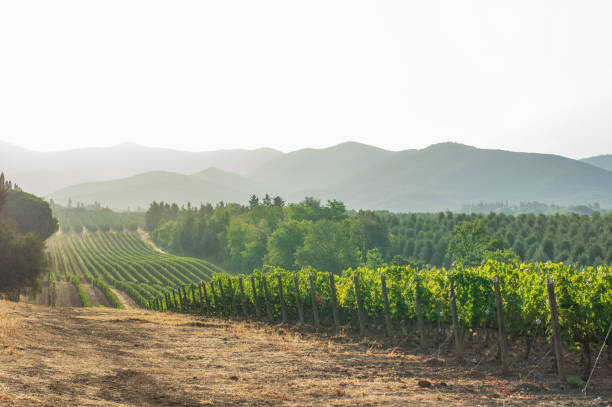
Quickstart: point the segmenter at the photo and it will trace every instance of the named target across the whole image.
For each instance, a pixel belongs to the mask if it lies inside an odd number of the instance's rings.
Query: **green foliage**
[[[107,231],[111,229],[118,231],[127,228],[131,230],[135,230],[140,226],[144,227],[145,223],[145,212],[116,212],[107,208],[103,208],[98,205],[88,206],[81,206],[74,208],[70,208],[55,204],[51,204],[53,213],[57,218],[61,227],[62,231],[67,232],[71,229],[78,232],[85,228],[92,231],[97,230]]]
[[[10,223],[0,222],[0,291],[7,292],[25,287],[29,287],[36,290],[39,286],[39,282],[40,276],[47,270],[47,263],[44,251],[45,244],[38,234],[30,233],[23,235],[18,234],[15,229]]]
[[[17,230],[20,234],[35,233],[39,235],[42,240],[45,240],[58,230],[58,221],[53,216],[49,204],[37,196],[23,192],[19,190],[11,190],[7,193],[5,205],[0,207],[0,220],[10,220],[15,222]]]
[[[301,262],[296,259],[297,250],[304,250],[307,235],[311,233],[315,223],[327,220],[327,224],[349,222],[351,244],[359,250],[359,263],[365,263],[368,250],[377,248],[386,263],[392,263],[394,258],[402,264],[423,265],[429,264],[439,267],[449,267],[453,260],[451,249],[467,264],[477,265],[489,259],[508,262],[515,262],[514,252],[520,261],[550,261],[591,265],[598,265],[612,262],[612,214],[584,216],[574,215],[527,215],[511,216],[500,214],[457,214],[449,212],[430,214],[398,214],[371,211],[347,212],[341,203],[332,200],[325,205],[315,198],[306,198],[301,203],[283,206],[259,204],[251,208],[235,204],[203,205],[199,208],[180,208],[175,204],[154,203],[147,213],[146,217],[159,219],[149,225],[156,225],[151,234],[153,240],[161,247],[176,254],[203,258],[237,272],[249,272],[266,264],[292,269],[308,265],[323,269],[321,263]],[[341,269],[355,266],[350,255],[348,262],[339,257],[333,262],[341,262]],[[333,242],[323,233],[321,245]],[[475,225],[479,226],[474,235],[470,230]],[[483,241],[479,243],[479,233],[484,232]],[[451,247],[456,228],[459,232]]]
[[[115,308],[123,309],[125,308],[107,283],[100,277],[93,280],[93,285],[101,290],[109,302],[112,307]]]
[[[452,271],[435,268],[418,269],[408,266],[389,266],[375,270],[364,267],[344,270],[340,275],[332,275],[336,288],[338,305],[349,312],[344,312],[347,323],[354,323],[354,311],[357,307],[354,285],[354,275],[358,276],[364,308],[370,321],[380,321],[384,311],[381,284],[381,272],[386,275],[389,302],[392,321],[416,322],[417,316],[416,300],[418,296],[422,305],[423,319],[426,324],[450,324],[449,286],[454,283],[459,322],[464,329],[497,328],[497,314],[492,280],[499,277],[507,334],[512,337],[545,336],[549,334],[549,314],[546,279],[551,277],[555,283],[562,335],[570,346],[581,343],[598,343],[604,336],[612,316],[612,266],[583,269],[555,263],[509,264],[490,260],[477,267],[460,267]],[[249,315],[254,315],[253,305],[256,299],[265,316],[264,300],[266,296],[275,321],[281,318],[279,279],[283,287],[283,296],[290,319],[297,320],[297,299],[303,304],[306,317],[311,318],[312,306],[316,306],[322,320],[331,323],[331,297],[330,274],[307,268],[294,272],[271,266],[264,271],[256,270],[249,276],[242,276]],[[215,273],[206,285],[212,307],[211,315],[238,314],[242,312],[238,276]],[[199,311],[200,300],[195,300],[188,289],[188,312]],[[310,281],[311,274],[315,285],[315,304],[311,302]],[[299,292],[295,287],[294,274],[297,278]],[[267,297],[264,288],[264,279],[268,289]],[[255,291],[250,282],[251,277],[255,283]]]
[[[457,265],[472,266],[480,264],[485,257],[490,242],[490,238],[487,227],[481,219],[476,219],[471,222],[466,221],[460,225],[456,225],[454,229],[454,236],[450,241],[448,251],[450,256]]]
[[[77,290],[77,292],[82,303],[83,307],[92,307],[91,303],[87,300],[86,295],[83,288],[81,284],[81,281],[78,276],[77,276],[73,274],[67,276],[70,282],[74,285]]]
[[[360,258],[359,250],[351,239],[350,232],[350,224],[348,221],[336,222],[329,220],[321,220],[311,224],[304,240],[304,245],[296,251],[296,257],[297,263],[303,266],[311,266],[318,269],[329,271],[336,273],[340,273],[343,268],[356,266],[359,262]]]

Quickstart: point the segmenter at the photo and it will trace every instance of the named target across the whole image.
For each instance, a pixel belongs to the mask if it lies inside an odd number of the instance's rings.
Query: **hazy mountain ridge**
[[[201,152],[190,152],[167,149],[146,147],[129,143],[107,148],[90,148],[51,152],[38,152],[25,149],[0,141],[0,159],[1,171],[10,174],[10,178],[27,190],[35,194],[44,195],[68,186],[96,181],[104,181],[123,178],[152,171],[164,171],[191,174],[212,167],[241,174],[248,173],[284,153],[268,148],[252,150],[224,150]]]
[[[606,155],[600,155],[592,157],[582,159],[581,161],[601,168],[610,171],[612,171],[612,154],[608,154]]]
[[[279,154],[244,176],[212,167],[190,175],[159,172],[151,172],[122,180],[76,185],[48,195],[63,204],[69,196],[74,200],[89,202],[96,200],[115,208],[146,206],[153,200],[197,204],[205,202],[231,201],[245,203],[252,193],[278,195],[291,202],[299,201],[306,196],[343,200],[349,208],[387,209],[394,211],[421,211],[458,210],[465,204],[496,201],[525,202],[535,201],[563,205],[573,205],[598,202],[604,207],[612,207],[612,172],[603,169],[582,161],[555,155],[480,149],[456,143],[441,143],[419,150],[389,151],[358,143],[350,142],[323,149],[306,149],[284,154]]]

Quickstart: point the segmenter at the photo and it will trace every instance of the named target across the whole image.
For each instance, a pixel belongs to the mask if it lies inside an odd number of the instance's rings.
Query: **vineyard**
[[[499,329],[504,340],[499,342],[502,349],[507,349],[508,340],[525,343],[524,358],[528,359],[534,342],[554,335],[551,326],[559,322],[559,351],[566,349],[582,355],[586,372],[591,368],[591,346],[601,347],[612,320],[612,267],[602,267],[581,269],[561,264],[546,263],[511,265],[491,261],[481,266],[448,271],[436,268],[419,270],[408,267],[392,267],[376,270],[362,268],[344,271],[340,276],[309,269],[294,273],[274,267],[263,273],[257,270],[250,276],[214,275],[213,279],[202,284],[192,284],[158,296],[148,306],[157,310],[250,318],[263,318],[270,322],[296,322],[318,329],[329,329],[336,332],[352,331],[361,335],[384,334],[393,339],[414,340],[425,354],[454,339],[457,356],[463,358],[463,340],[468,333]],[[551,320],[550,302],[555,302],[558,317]],[[555,294],[550,298],[549,286]],[[507,369],[507,354],[503,359]],[[500,288],[496,297],[495,285]]]
[[[270,266],[247,275],[231,275],[205,260],[167,254],[145,242],[140,234],[134,231],[108,232],[57,233],[48,242],[50,293],[57,281],[69,281],[74,286],[83,306],[90,306],[86,292],[89,285],[97,288],[112,307],[123,308],[120,296],[127,295],[140,307],[156,310],[287,323],[296,323],[300,326],[335,334],[350,333],[361,336],[387,336],[387,340],[414,345],[415,349],[427,354],[451,344],[458,358],[463,358],[464,342],[492,336],[486,333],[498,331],[494,336],[505,339],[499,342],[507,370],[507,345],[524,346],[521,358],[528,359],[534,345],[558,334],[560,349],[580,355],[586,373],[592,365],[592,349],[601,347],[612,318],[612,267],[581,268],[560,263],[508,264],[492,261],[477,267],[460,267],[453,270],[431,267],[419,269],[408,266],[390,266],[374,270],[363,267],[344,271],[339,275],[306,268],[296,272]],[[559,315],[551,314],[552,301]],[[553,330],[557,322],[559,331]]]
[[[125,293],[139,305],[143,307],[155,297],[175,287],[185,284],[210,280],[210,275],[224,271],[212,264],[203,260],[171,255],[157,251],[150,245],[144,242],[138,233],[133,231],[105,232],[98,231],[81,233],[58,233],[48,240],[48,258],[50,266],[49,285],[52,293],[53,281],[70,281],[77,289],[84,306],[89,305],[81,283],[94,286],[101,291],[112,306],[121,308],[122,304],[115,293],[117,289]]]

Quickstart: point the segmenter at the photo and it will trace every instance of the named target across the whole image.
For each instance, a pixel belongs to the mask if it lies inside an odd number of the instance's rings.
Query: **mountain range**
[[[385,209],[395,211],[423,211],[456,210],[465,204],[498,201],[521,202],[536,201],[561,205],[573,205],[597,202],[603,207],[612,207],[612,155],[576,160],[556,155],[481,149],[455,143],[442,143],[418,150],[390,151],[359,143],[349,142],[323,149],[306,149],[285,153],[270,149],[246,150],[230,150],[196,153],[145,147],[129,144],[103,149],[76,150],[53,153],[37,153],[0,143],[0,169],[24,188],[64,204],[70,199],[87,203],[96,201],[116,209],[147,207],[153,200],[197,205],[201,203],[225,201],[246,203],[251,194],[279,196],[290,202],[300,201],[306,196],[344,201],[349,208]]]

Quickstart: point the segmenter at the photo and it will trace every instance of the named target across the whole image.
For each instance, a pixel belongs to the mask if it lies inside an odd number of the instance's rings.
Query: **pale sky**
[[[441,141],[454,141],[486,148],[554,153],[578,158],[612,151],[612,1],[525,0],[437,1],[280,0],[164,1],[103,0],[45,1],[0,1],[0,140],[43,151],[90,146],[107,146],[126,142],[188,150],[271,147],[286,151],[307,147],[325,147],[351,139],[393,150],[424,147]]]

